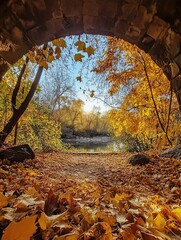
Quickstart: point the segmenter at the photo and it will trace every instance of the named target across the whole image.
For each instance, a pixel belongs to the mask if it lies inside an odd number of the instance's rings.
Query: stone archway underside
[[[9,64],[13,64],[35,45],[39,45],[54,39],[69,35],[86,33],[93,34],[100,34],[114,36],[121,38],[131,43],[135,44],[141,49],[148,53],[152,58],[163,70],[171,82],[181,107],[181,5],[180,0],[0,0],[0,77],[7,71]]]

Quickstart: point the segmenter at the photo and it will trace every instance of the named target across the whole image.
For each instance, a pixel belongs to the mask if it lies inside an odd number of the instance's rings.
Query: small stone
[[[128,160],[128,162],[134,166],[135,165],[141,165],[141,166],[149,163],[151,160],[149,156],[142,154],[138,154],[131,156]]]

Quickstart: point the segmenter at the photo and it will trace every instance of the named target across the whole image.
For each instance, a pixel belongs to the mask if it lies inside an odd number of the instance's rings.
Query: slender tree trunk
[[[28,106],[36,90],[42,73],[43,69],[44,68],[39,66],[37,73],[33,82],[31,88],[28,93],[26,97],[19,108],[20,109],[14,109],[13,115],[12,116],[4,128],[2,132],[0,132],[0,146],[2,146],[7,137],[11,132],[17,123],[20,118],[23,114]]]
[[[14,138],[13,145],[16,145],[17,143],[18,129],[18,121],[15,126]]]
[[[143,66],[146,77],[150,91],[151,96],[154,106],[154,107],[158,121],[160,126],[162,130],[165,134],[167,140],[170,145],[172,146],[172,143],[168,135],[168,129],[169,119],[169,115],[168,118],[166,129],[164,126],[161,120],[157,106],[155,100],[152,88],[150,81],[150,78],[149,78],[146,65],[145,60],[140,52],[141,57],[143,61]],[[170,101],[169,108],[169,114],[170,116],[171,102],[173,101]],[[172,96],[171,94],[171,98],[172,100]]]

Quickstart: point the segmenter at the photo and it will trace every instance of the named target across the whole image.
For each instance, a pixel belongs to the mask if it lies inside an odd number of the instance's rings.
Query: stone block
[[[129,27],[129,25],[126,21],[118,19],[116,23],[115,24],[115,35],[118,37],[123,37],[127,31]]]
[[[176,93],[177,95],[177,92],[181,91],[181,75],[178,76],[172,80],[172,83],[174,90]]]
[[[110,18],[116,17],[115,16],[117,12],[118,2],[118,0],[104,0],[104,4],[102,0],[97,0],[98,6],[98,15],[101,16],[106,16]]]
[[[180,52],[181,48],[181,36],[175,32],[170,29],[169,28],[168,32],[165,42],[169,51],[171,56],[173,57],[177,55]]]
[[[137,27],[133,26],[129,26],[128,30],[126,31],[125,35],[129,40],[130,42],[134,43],[139,42],[139,41],[142,36],[143,32]]]
[[[175,59],[175,60],[181,70],[181,54],[179,54]]]
[[[71,2],[66,0],[62,0],[61,3],[63,13],[66,17],[81,16],[83,11],[83,0],[71,0]]]
[[[132,22],[133,25],[141,29],[142,31],[142,29],[146,29],[147,25],[151,22],[153,17],[153,13],[148,13],[148,12],[145,6],[141,5],[140,5],[136,13],[136,15],[133,21]]]
[[[109,18],[105,16],[100,16],[99,19],[99,29],[104,32],[108,34],[112,34],[114,31],[114,25],[115,27],[114,22],[115,24],[114,20],[115,22],[114,18]]]
[[[152,37],[152,38],[156,40],[158,39],[162,39],[165,35],[167,31],[169,26],[166,22],[159,18],[160,17],[155,16],[153,20],[149,26],[147,32],[148,35]]]
[[[83,13],[84,17],[85,15],[90,16],[96,16],[100,15],[98,13],[98,7],[97,0],[86,0],[85,2],[84,0],[83,9]]]
[[[155,40],[149,36],[145,34],[143,38],[142,38],[140,42],[139,40],[138,47],[139,47],[147,53],[151,49],[155,42]]]
[[[134,19],[135,18],[138,6],[138,4],[134,3],[124,3],[126,4],[122,5],[121,10],[119,15],[121,19],[126,21],[128,22],[132,22]]]
[[[180,70],[179,66],[174,62],[169,64],[171,72],[171,78],[174,78],[179,74]]]
[[[93,33],[97,32],[97,34],[99,30],[98,25],[99,27],[99,21],[98,17],[86,16],[84,16],[83,19],[83,23],[84,27],[83,25],[84,31],[86,33]]]

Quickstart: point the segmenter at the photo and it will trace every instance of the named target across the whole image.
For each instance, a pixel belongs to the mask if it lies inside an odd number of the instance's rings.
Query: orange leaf
[[[35,225],[35,221],[37,216],[36,215],[32,216],[23,218],[20,222],[11,222],[5,230],[3,236],[2,235],[2,240],[29,240],[35,232],[37,228]]]
[[[8,198],[4,195],[1,193],[0,194],[0,207],[4,207],[8,205]]]

